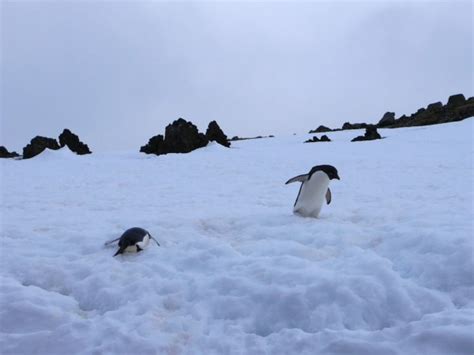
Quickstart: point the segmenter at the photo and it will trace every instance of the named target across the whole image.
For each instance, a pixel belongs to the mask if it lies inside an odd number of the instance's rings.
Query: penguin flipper
[[[303,175],[299,175],[288,180],[285,184],[287,184],[295,182],[302,182],[302,183],[308,180],[308,178],[309,174],[301,174]]]
[[[119,238],[121,237],[117,238],[116,239],[105,242],[104,245],[107,246],[121,239]]]
[[[329,187],[326,193],[326,201],[328,205],[329,205],[332,199],[331,189],[330,191]]]
[[[151,239],[153,239],[156,243],[159,247],[160,246],[159,242],[153,237],[150,235],[149,235]]]

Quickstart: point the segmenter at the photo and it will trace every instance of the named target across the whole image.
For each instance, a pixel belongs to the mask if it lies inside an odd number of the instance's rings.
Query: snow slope
[[[28,161],[1,160],[1,263],[0,348],[2,354],[410,354],[472,354],[474,350],[473,201],[473,118],[460,122],[434,126],[380,131],[384,140],[353,143],[348,141],[363,131],[330,132],[331,143],[302,144],[307,135],[235,142],[230,150],[215,144],[188,154],[172,154],[159,157],[130,152],[76,156],[67,151],[50,151]],[[324,206],[319,219],[301,218],[291,213],[299,184],[284,186],[286,180],[319,164],[336,165],[342,180],[331,182],[332,205]],[[116,247],[104,248],[103,243],[133,226],[146,227],[161,244],[161,249],[152,243],[143,253],[112,257]]]

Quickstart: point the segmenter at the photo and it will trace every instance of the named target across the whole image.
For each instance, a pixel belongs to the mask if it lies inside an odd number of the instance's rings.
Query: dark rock
[[[215,141],[220,144],[226,147],[230,147],[231,144],[226,136],[219,126],[216,121],[211,121],[208,126],[207,130],[206,131],[206,138],[210,141]]]
[[[18,157],[19,155],[18,153],[14,152],[15,151],[9,152],[4,146],[0,146],[0,158],[11,158]]]
[[[474,117],[474,102],[461,106],[457,107],[456,107],[454,111],[456,116],[460,117],[459,118],[458,120],[462,120],[463,118]]]
[[[352,138],[352,142],[359,141],[365,141],[370,140],[381,139],[381,137],[379,133],[377,132],[377,128],[373,125],[369,125],[366,129],[364,136],[359,136],[353,139]]]
[[[165,145],[168,153],[187,153],[191,151],[205,146],[208,144],[208,140],[203,133],[199,133],[197,127],[189,121],[189,122],[179,117],[179,119],[168,125],[165,130]]]
[[[274,138],[274,135],[264,136],[258,135],[260,136],[252,137],[240,137],[236,136],[232,137],[229,141],[235,141],[250,140],[257,139],[270,138]],[[297,134],[292,134],[295,135]]]
[[[342,127],[342,130],[359,129],[365,128],[369,125],[368,124],[364,123],[356,123],[352,124],[349,122],[345,122]]]
[[[320,141],[318,137],[317,136],[313,136],[313,138],[307,140],[303,143],[309,143],[318,142]]]
[[[165,145],[163,135],[158,135],[150,138],[148,144],[140,148],[140,152],[142,152],[148,154],[154,154],[159,155],[168,153],[165,147]]]
[[[322,135],[320,139],[316,136],[312,136],[314,137],[311,139],[306,140],[304,143],[324,142],[329,142],[331,141],[327,135]]]
[[[74,134],[68,129],[64,129],[62,133],[60,134],[59,139],[59,143],[61,147],[67,146],[70,150],[78,154],[78,155],[91,154],[91,151],[90,151],[88,146],[82,142],[80,140],[78,136]]]
[[[415,114],[416,115],[420,114],[426,111],[426,109],[424,108],[420,108],[420,110],[419,108]],[[405,116],[404,114],[403,116]]]
[[[325,126],[321,125],[317,128],[317,129],[309,131],[310,134],[314,133],[318,133],[329,132],[331,131],[331,129]]]
[[[417,112],[412,114],[408,117],[404,115],[386,127],[393,128],[428,125],[459,121],[474,116],[474,99],[470,98],[466,100],[463,94],[458,94],[450,96],[446,105],[444,105],[440,102],[437,102],[429,104],[426,109],[421,108]]]
[[[149,154],[154,154],[158,155],[170,153],[187,153],[207,145],[209,141],[203,133],[199,133],[197,127],[193,124],[181,118],[168,125],[165,130],[165,137],[158,135],[151,138],[150,139],[147,145],[141,147],[139,151]]]
[[[451,95],[448,100],[447,105],[448,107],[452,107],[456,106],[456,107],[464,105],[466,102],[466,100],[463,94],[458,94],[454,95]]]
[[[352,126],[350,122],[345,122],[342,127],[342,130],[352,129]]]
[[[427,106],[426,111],[434,111],[439,110],[443,108],[443,106],[442,102],[435,102],[437,103],[432,103]],[[418,115],[422,114],[425,110],[423,109],[419,109],[416,114],[417,115]]]
[[[411,118],[406,116],[407,115],[403,115],[398,119],[397,119],[395,123],[397,122],[405,124],[410,121]]]
[[[395,121],[395,113],[393,112],[386,112],[383,116],[378,123],[378,126],[381,127],[385,127],[390,125],[394,123]]]
[[[31,158],[41,153],[46,149],[57,150],[61,148],[58,143],[55,139],[39,136],[35,136],[30,142],[27,146],[23,148],[23,158],[26,159]]]

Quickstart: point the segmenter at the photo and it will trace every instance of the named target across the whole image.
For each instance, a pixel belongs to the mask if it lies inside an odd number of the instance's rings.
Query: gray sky
[[[95,151],[139,149],[153,135],[163,133],[166,125],[179,117],[193,121],[203,132],[210,120],[217,120],[227,135],[287,134],[305,132],[322,124],[338,128],[345,122],[377,122],[385,111],[395,111],[397,115],[409,114],[432,102],[446,101],[449,95],[457,93],[473,96],[473,64],[472,1],[454,1],[436,2],[423,1],[337,2],[169,2],[29,1],[1,1],[2,94],[0,145],[19,151],[36,135],[57,137],[63,128],[69,128]]]

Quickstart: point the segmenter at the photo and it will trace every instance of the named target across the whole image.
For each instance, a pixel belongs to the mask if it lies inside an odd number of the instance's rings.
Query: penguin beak
[[[339,180],[340,180],[340,178],[337,174],[335,178]]]
[[[121,247],[119,249],[113,256],[114,257],[120,254],[123,254],[124,250],[126,249]]]

